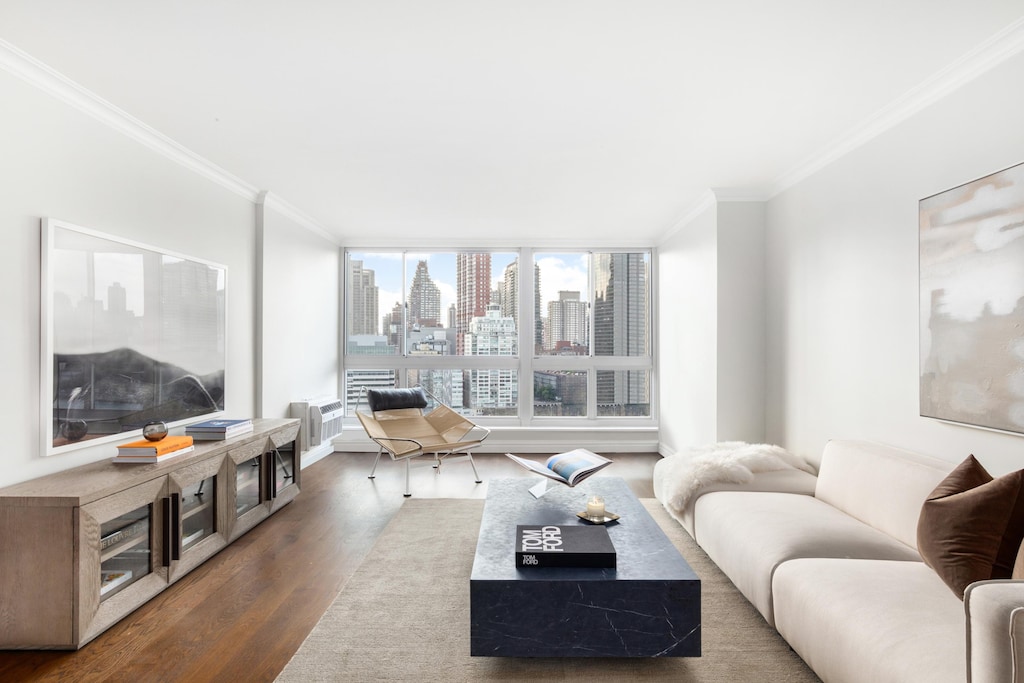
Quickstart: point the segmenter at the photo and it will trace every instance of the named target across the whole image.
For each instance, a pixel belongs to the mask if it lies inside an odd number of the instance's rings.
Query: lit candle
[[[587,503],[587,516],[593,518],[603,518],[605,515],[605,508],[603,499],[595,495],[590,498]]]

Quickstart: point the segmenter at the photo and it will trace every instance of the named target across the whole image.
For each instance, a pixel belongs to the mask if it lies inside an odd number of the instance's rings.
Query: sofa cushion
[[[695,539],[694,516],[694,507],[698,498],[702,495],[716,491],[750,491],[792,493],[813,496],[816,480],[815,476],[804,471],[796,469],[785,469],[754,473],[750,481],[745,483],[719,482],[703,487],[698,494],[689,499],[682,510],[678,511],[666,503],[668,498],[665,489],[664,467],[659,467],[669,459],[665,458],[655,464],[653,482],[655,497],[664,504],[666,511]]]
[[[779,564],[794,558],[812,557],[865,558],[920,562],[920,557],[914,549],[810,496],[784,493],[719,491],[705,494],[696,500],[695,513],[696,540],[771,625],[773,621],[771,585],[772,573]]]
[[[998,578],[1009,578],[1013,571],[1014,561],[1024,535],[1024,470],[994,479],[972,455],[955,468],[934,490],[923,505],[918,526],[918,546],[925,562],[931,566],[956,595],[961,599],[967,586],[976,581]]]
[[[813,558],[788,561],[777,568],[773,581],[777,630],[824,681],[870,681],[874,683],[905,683],[909,681],[948,682],[964,683],[966,672],[965,616],[963,605],[925,564],[913,562]]]
[[[955,464],[909,451],[872,442],[848,440],[831,440],[824,447],[815,494],[821,500],[912,547],[916,547],[918,518],[924,501],[934,488],[953,468]]]

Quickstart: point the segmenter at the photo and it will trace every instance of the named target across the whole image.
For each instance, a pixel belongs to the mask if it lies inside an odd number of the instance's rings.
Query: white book
[[[542,464],[507,453],[507,457],[526,469],[540,475],[572,487],[614,462],[608,459],[584,449],[575,450],[551,456]]]

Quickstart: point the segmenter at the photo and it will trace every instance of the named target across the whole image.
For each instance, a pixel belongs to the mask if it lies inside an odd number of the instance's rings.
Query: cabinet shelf
[[[182,520],[188,519],[202,512],[213,508],[213,501],[207,501],[201,503],[188,506],[182,511]]]
[[[123,540],[109,547],[102,552],[100,556],[101,563],[105,562],[119,555],[148,541],[148,535],[144,533],[140,534]]]

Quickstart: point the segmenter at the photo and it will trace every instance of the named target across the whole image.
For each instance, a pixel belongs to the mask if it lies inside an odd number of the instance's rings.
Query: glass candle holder
[[[603,499],[599,496],[594,495],[588,498],[586,512],[588,517],[595,518],[603,518],[605,515],[605,504]]]

